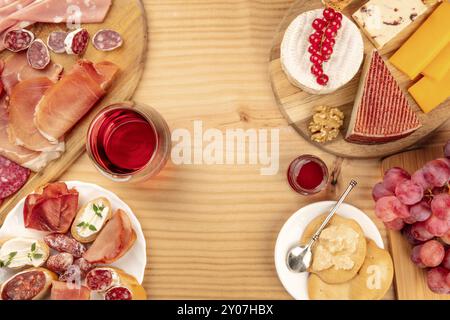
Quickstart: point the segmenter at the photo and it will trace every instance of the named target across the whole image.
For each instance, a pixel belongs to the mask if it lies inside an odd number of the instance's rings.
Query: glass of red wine
[[[323,190],[326,186],[328,182],[329,176],[328,170],[326,164],[320,159],[312,155],[302,155],[294,160],[289,167],[287,175],[289,183],[295,191],[303,195],[313,195]]]
[[[96,115],[88,130],[86,147],[89,155],[97,169],[108,178],[120,182],[136,182],[146,180],[158,174],[167,162],[170,155],[171,145],[170,129],[165,121],[157,111],[150,107],[140,105],[130,101],[117,103],[105,108]]]

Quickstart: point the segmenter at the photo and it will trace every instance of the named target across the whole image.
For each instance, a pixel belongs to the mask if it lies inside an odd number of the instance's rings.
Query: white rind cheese
[[[310,53],[308,52],[309,42],[309,37],[314,31],[312,24],[313,20],[317,18],[322,18],[323,9],[318,9],[303,13],[294,19],[286,31],[281,46],[281,64],[283,69],[291,83],[305,91],[314,94],[328,94],[333,92],[345,85],[357,74],[363,60],[364,54],[364,43],[360,32],[356,25],[343,15],[342,26],[338,33],[331,57],[329,61],[324,62],[323,67],[324,73],[329,76],[329,82],[324,86],[318,84],[315,77],[311,72],[311,68]]]
[[[8,240],[1,246],[0,253],[0,261],[7,265],[8,268],[20,268],[26,266],[31,266],[38,267],[44,264],[48,256],[48,249],[42,242],[35,239],[27,238],[14,238],[9,240]],[[34,251],[31,251],[33,247]]]

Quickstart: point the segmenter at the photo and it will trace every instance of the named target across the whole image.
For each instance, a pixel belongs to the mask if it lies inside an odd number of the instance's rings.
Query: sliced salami
[[[46,281],[46,277],[43,271],[30,271],[18,274],[12,278],[5,284],[3,285],[3,289],[1,295],[2,300],[31,300],[39,294],[45,287]]]
[[[4,37],[4,45],[7,50],[14,52],[19,52],[28,49],[35,38],[34,34],[30,31],[25,29],[17,29],[15,30],[11,30],[7,32]]]
[[[86,50],[88,45],[90,36],[89,35],[88,31],[85,29],[81,28],[76,30],[69,33],[64,41],[66,53],[74,55],[79,55],[83,54]]]
[[[27,54],[27,59],[29,64],[32,68],[40,70],[45,69],[50,62],[50,54],[48,49],[46,45],[42,40],[38,39],[34,41],[33,42],[28,49]]]
[[[132,295],[131,291],[127,288],[122,286],[117,286],[108,290],[105,294],[105,300],[132,300]]]
[[[103,292],[109,289],[113,284],[113,274],[110,270],[106,269],[93,269],[87,274],[86,279],[86,284],[89,289],[96,292]]]
[[[109,29],[102,29],[97,32],[94,36],[92,40],[92,42],[94,46],[97,50],[104,51],[111,51],[116,49],[122,46],[123,42],[121,35],[117,32],[113,30]]]
[[[5,158],[0,156],[0,200],[5,198],[13,194],[19,190],[23,186],[27,180],[30,174],[30,170],[22,167],[15,163]]]
[[[67,37],[68,33],[63,31],[55,31],[50,33],[47,39],[47,45],[50,49],[51,50],[56,53],[64,53],[66,52],[65,47],[65,40]]]

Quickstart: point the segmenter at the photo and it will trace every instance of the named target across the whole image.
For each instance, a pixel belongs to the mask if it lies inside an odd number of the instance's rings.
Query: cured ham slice
[[[61,182],[57,182],[45,186],[41,194],[37,193],[28,195],[25,201],[23,214],[25,227],[37,230],[64,233],[68,231],[76,215],[78,206],[78,192],[74,189],[69,190],[66,184]]]
[[[132,227],[131,221],[126,213],[122,210],[118,209],[116,212],[101,231],[91,247],[87,250],[83,256],[89,263],[96,264],[109,264],[115,262],[128,252],[128,251],[133,245],[136,239],[136,234]]]
[[[83,286],[79,286],[75,284],[69,284],[66,282],[57,281],[53,281],[51,291],[51,300],[90,300],[90,296],[91,292],[87,287]]]
[[[10,141],[15,144],[23,146],[30,150],[39,151],[64,151],[64,142],[57,144],[52,144],[44,137],[40,133],[34,124],[34,115],[36,106],[42,98],[44,94],[54,83],[47,78],[42,77],[40,78],[34,78],[22,81],[15,85],[10,96],[9,109],[9,133]]]
[[[79,60],[70,72],[62,77],[62,79],[50,88],[46,92],[36,108],[34,123],[43,136],[52,142],[57,141],[67,132],[95,105],[98,100],[104,96],[108,87],[119,70],[117,66],[110,62],[102,62],[95,64],[86,60]]]
[[[387,67],[384,61],[377,51],[373,50],[367,57],[363,70],[361,78],[360,86],[357,93],[350,123],[346,138],[349,142],[365,144],[377,144],[390,142],[408,136],[422,126],[420,121],[412,110],[406,97]]]

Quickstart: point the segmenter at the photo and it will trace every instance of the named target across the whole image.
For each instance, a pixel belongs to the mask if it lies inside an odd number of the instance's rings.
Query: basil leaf
[[[36,250],[36,243],[33,243],[31,247],[31,252],[37,251]]]
[[[33,259],[37,260],[38,259],[42,258],[43,256],[43,254],[40,254],[36,253],[34,254],[33,255]]]
[[[97,231],[96,227],[93,225],[89,225],[89,229],[92,231]]]
[[[0,261],[0,268],[3,268],[5,265],[3,261],[1,259]]]
[[[94,202],[93,207],[94,212],[97,212],[99,209],[95,203]]]
[[[9,253],[9,260],[11,260],[17,255],[17,251],[15,252],[13,252]]]
[[[82,222],[78,224],[77,227],[84,227],[85,226],[85,222]]]

